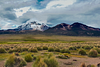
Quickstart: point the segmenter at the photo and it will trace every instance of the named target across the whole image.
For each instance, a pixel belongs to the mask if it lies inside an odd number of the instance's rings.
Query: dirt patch
[[[60,67],[80,67],[81,63],[85,63],[87,65],[92,64],[90,65],[95,65],[96,66],[99,62],[100,64],[100,58],[79,58],[73,57],[69,59],[58,59],[58,60]],[[74,64],[70,65],[66,65],[63,63],[69,63],[67,62],[72,62]],[[73,61],[73,59],[76,59],[78,61]]]

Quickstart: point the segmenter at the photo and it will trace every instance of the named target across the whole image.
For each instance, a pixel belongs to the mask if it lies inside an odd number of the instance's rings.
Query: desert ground
[[[16,53],[16,52],[20,55],[17,57],[22,57],[24,60],[25,55],[28,54],[34,55],[35,57],[40,56],[42,56],[42,58],[47,57],[49,53],[53,53],[53,54],[55,57],[59,65],[59,67],[80,67],[81,63],[85,63],[87,65],[95,65],[95,67],[97,67],[97,63],[98,65],[100,62],[100,56],[99,51],[97,57],[89,57],[88,55],[90,50],[93,49],[97,48],[100,49],[100,37],[82,36],[70,36],[54,35],[40,35],[24,34],[11,34],[13,35],[9,34],[4,34],[6,35],[0,35],[0,48],[4,48],[6,51],[6,53],[0,53],[0,67],[4,67],[4,65],[7,59],[12,53]],[[53,51],[45,50],[41,49],[43,50],[38,50],[38,52],[35,52],[27,51],[31,48],[35,48],[39,47],[43,48],[45,46],[49,48],[47,49],[52,48],[53,48]],[[85,50],[86,51],[86,55],[81,55],[80,56],[79,51],[81,48]],[[32,66],[35,61],[34,59],[32,62],[27,62],[27,65],[24,67],[32,67]],[[62,52],[60,51],[64,49],[69,49],[70,53],[64,52]],[[55,51],[56,48],[59,48],[60,50],[59,52]],[[58,58],[58,56],[63,56],[65,57],[66,58]],[[9,52],[12,50],[13,50],[16,49],[19,51],[15,51]],[[67,56],[70,58],[67,58],[65,56]],[[68,65],[67,63],[72,63]],[[26,48],[26,50],[23,49]]]

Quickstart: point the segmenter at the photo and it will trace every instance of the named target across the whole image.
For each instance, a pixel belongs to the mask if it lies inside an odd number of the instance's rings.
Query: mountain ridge
[[[0,29],[0,34],[7,34],[5,33],[10,34],[18,34],[25,33],[23,34],[28,33],[30,33],[35,34],[33,33],[40,34],[48,34],[52,35],[50,34],[55,35],[61,35],[76,36],[100,36],[100,29],[98,28],[91,27],[81,23],[77,22],[74,23],[70,25],[65,23],[62,23],[57,25],[53,27],[48,27],[47,25],[41,24],[35,22],[31,22],[31,25],[35,24],[36,25],[40,25],[41,30],[37,29],[32,29],[30,25],[28,29],[27,27],[28,25],[20,26],[19,27],[15,29],[1,30]],[[26,26],[26,28],[24,28],[25,26]],[[21,29],[22,27],[23,29]]]

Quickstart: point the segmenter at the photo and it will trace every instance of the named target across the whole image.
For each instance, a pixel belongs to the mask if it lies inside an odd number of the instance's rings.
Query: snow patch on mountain
[[[35,21],[31,22],[27,21],[27,22],[18,27],[18,30],[21,30],[19,31],[24,30],[35,30],[33,31],[37,30],[40,31],[44,31],[50,28],[50,27],[43,23],[39,23]]]

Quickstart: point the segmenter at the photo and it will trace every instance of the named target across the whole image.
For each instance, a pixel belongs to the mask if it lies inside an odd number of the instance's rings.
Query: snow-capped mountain
[[[33,30],[44,31],[50,28],[48,27],[50,26],[45,25],[47,24],[42,23],[38,23],[35,21],[33,22],[26,22],[26,23],[22,25],[17,28],[19,31],[24,30]]]

